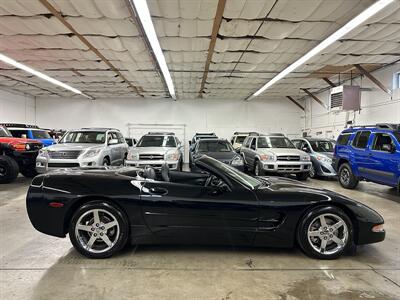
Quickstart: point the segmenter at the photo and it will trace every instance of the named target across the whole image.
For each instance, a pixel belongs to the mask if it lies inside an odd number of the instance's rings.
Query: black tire
[[[242,157],[243,163],[244,163],[243,168],[244,173],[247,173],[248,171],[248,167],[245,160],[244,155],[240,156]]]
[[[309,172],[303,172],[301,173],[297,173],[296,176],[297,180],[302,181],[303,181],[307,180],[309,176]]]
[[[359,181],[357,177],[355,176],[354,175],[350,166],[348,163],[344,163],[339,167],[338,178],[339,182],[341,186],[347,189],[353,189],[357,186]]]
[[[178,164],[178,171],[182,171],[183,169],[183,162],[181,159]]]
[[[10,157],[5,155],[1,155],[0,158],[0,184],[7,183],[9,183],[13,181],[17,178],[19,171],[19,167],[17,163],[14,159]]]
[[[110,166],[110,164],[111,164],[109,159],[106,157],[103,159],[102,165],[105,166]]]
[[[305,254],[313,258],[322,259],[335,259],[346,253],[351,252],[355,247],[353,237],[354,236],[352,223],[348,216],[339,208],[332,206],[321,206],[323,207],[318,207],[306,214],[299,223],[297,230],[297,242]],[[311,223],[314,223],[316,219],[324,215],[326,216],[327,223],[330,219],[329,218],[339,217],[344,222],[346,226],[341,226],[338,230],[338,232],[334,231],[332,235],[337,235],[344,234],[345,227],[347,230],[347,238],[344,243],[340,246],[334,242],[328,241],[326,248],[331,247],[326,253],[321,253],[313,247],[314,243],[322,243],[322,238],[330,238],[331,233],[329,225],[323,229],[323,235],[314,238],[314,242],[310,241],[308,237],[308,231]],[[336,248],[334,247],[338,247],[336,252],[330,254],[329,251],[333,252]],[[342,234],[339,230],[343,230]]]
[[[265,174],[265,172],[261,163],[259,160],[256,160],[254,164],[254,175],[257,176],[264,176]]]
[[[38,176],[38,173],[35,168],[35,166],[31,166],[33,167],[28,168],[30,167],[21,168],[20,171],[20,173],[24,176],[28,178],[32,178],[36,176],[37,174]]]
[[[101,259],[111,257],[125,246],[128,240],[129,232],[129,226],[128,221],[124,214],[110,203],[103,201],[91,201],[83,205],[76,210],[71,220],[69,228],[69,235],[71,242],[76,250],[83,255],[89,258]],[[112,215],[118,223],[119,228],[119,235],[115,236],[115,240],[111,248],[103,252],[96,253],[89,250],[81,244],[83,240],[79,238],[75,232],[78,220],[87,213],[90,214],[90,211],[97,209],[101,210],[103,214],[103,217],[100,215],[100,222],[104,222],[104,219],[107,215],[107,213]],[[103,242],[99,234],[99,238],[94,243],[94,245],[99,244],[101,248]],[[90,240],[90,237],[96,233],[88,232],[86,237]],[[106,237],[111,233],[112,228],[105,231],[109,232]],[[91,226],[95,227],[95,223],[87,226]],[[115,228],[114,233],[118,232]]]
[[[127,157],[127,152],[126,154],[125,152],[124,157],[122,161],[121,166],[125,166],[125,164]]]
[[[315,168],[313,163],[312,163],[310,168],[309,175],[310,178],[314,179],[318,178],[318,175]]]

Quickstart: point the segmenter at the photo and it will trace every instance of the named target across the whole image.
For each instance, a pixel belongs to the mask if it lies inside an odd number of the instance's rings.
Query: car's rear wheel
[[[354,175],[349,164],[345,163],[340,166],[338,174],[338,178],[341,185],[343,187],[347,189],[353,189],[357,186],[359,181],[358,180],[356,176],[354,176]]]
[[[0,155],[0,182],[1,184],[5,183],[9,183],[13,181],[17,178],[19,171],[19,167],[17,163],[13,158],[4,155]]]
[[[69,231],[69,236],[72,243],[76,250],[82,254],[90,258],[106,258],[111,256],[124,247],[128,239],[129,228],[127,220],[122,212],[107,202],[97,201],[92,201],[81,206],[74,214],[71,220]]]
[[[255,176],[263,176],[265,173],[263,169],[263,167],[260,161],[256,160],[255,163],[254,168],[254,172]]]
[[[102,165],[105,166],[110,166],[110,162],[108,158],[106,156],[103,160]]]
[[[310,257],[321,259],[336,259],[344,253],[350,250],[353,244],[353,230],[352,224],[348,216],[339,208],[330,206],[331,207],[319,207],[313,210],[304,217],[298,226],[297,239],[302,250]]]

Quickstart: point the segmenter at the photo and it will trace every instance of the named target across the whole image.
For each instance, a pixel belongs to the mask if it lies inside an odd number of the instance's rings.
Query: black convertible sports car
[[[206,156],[196,159],[196,164],[204,173],[169,171],[166,165],[159,176],[152,169],[110,168],[83,170],[66,170],[35,177],[29,189],[27,197],[27,210],[33,226],[42,233],[64,238],[68,232],[72,243],[79,252],[91,258],[102,258],[110,256],[119,250],[129,241],[135,244],[158,243],[171,243],[247,245],[262,247],[292,247],[296,242],[307,255],[323,259],[333,259],[361,244],[373,243],[384,240],[383,218],[375,211],[364,205],[331,191],[309,187],[297,181],[284,178],[264,177],[251,177],[228,165]]]

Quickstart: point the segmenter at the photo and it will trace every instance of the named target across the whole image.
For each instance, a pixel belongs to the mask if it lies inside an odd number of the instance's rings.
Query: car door
[[[223,191],[214,187],[207,187],[196,185],[167,182],[147,181],[142,190],[142,201],[143,214],[148,225],[159,241],[170,242],[207,243],[217,244],[237,244],[250,245],[253,241],[257,227],[258,209],[258,201],[255,195],[251,191],[244,188],[235,187],[230,190]]]
[[[371,152],[368,146],[370,142],[371,132],[367,130],[361,130],[363,131],[358,131],[354,138],[352,142],[351,162],[353,171],[355,171],[358,175],[367,179],[371,179],[371,173],[367,170],[373,168],[373,163],[371,159]]]
[[[242,156],[246,165],[249,166],[248,159],[249,154],[249,150],[248,148],[251,142],[252,138],[253,137],[247,137],[244,142],[240,150]]]
[[[110,155],[111,165],[115,165],[119,163],[120,153],[120,147],[119,143],[115,144],[109,144],[108,146],[110,150]],[[118,141],[118,135],[117,137],[116,132],[111,131],[109,132],[108,133],[108,142],[111,140],[117,139]]]
[[[375,133],[372,137],[371,149],[370,151],[371,167],[364,171],[369,174],[369,178],[374,181],[394,186],[397,184],[397,169],[400,165],[399,155],[397,154],[400,149],[397,149],[394,140],[389,133]]]
[[[255,160],[257,153],[257,139],[255,136],[252,140],[248,149],[249,153],[248,158],[248,162],[250,166],[254,167],[255,165]]]
[[[116,132],[119,142],[119,150],[120,154],[119,158],[119,162],[122,163],[124,159],[127,154],[128,150],[128,146],[123,136],[120,132]]]

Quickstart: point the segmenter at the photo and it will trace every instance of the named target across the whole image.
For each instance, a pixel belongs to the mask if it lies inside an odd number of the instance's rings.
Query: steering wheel
[[[220,187],[219,186],[223,185],[223,181],[219,178],[213,175],[210,175],[207,179],[205,184],[206,188],[208,186]]]

